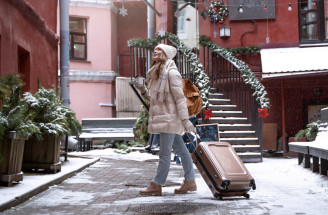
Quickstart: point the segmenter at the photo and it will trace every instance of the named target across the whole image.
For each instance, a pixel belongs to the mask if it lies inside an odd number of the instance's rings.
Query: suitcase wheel
[[[251,196],[247,193],[243,195],[246,199],[249,199],[250,197]]]
[[[214,197],[219,199],[220,200],[224,199],[223,198],[222,194],[216,193],[215,192]]]

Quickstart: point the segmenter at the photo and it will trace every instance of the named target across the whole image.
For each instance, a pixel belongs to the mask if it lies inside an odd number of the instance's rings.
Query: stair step
[[[220,138],[220,141],[223,142],[227,142],[231,144],[232,145],[236,144],[240,145],[251,144],[257,144],[258,142],[258,138],[254,137],[252,138]]]
[[[244,163],[257,163],[262,162],[262,154],[260,153],[248,152],[244,152],[246,153],[237,153],[241,159]]]
[[[210,93],[217,93],[217,89],[215,88],[210,88]]]
[[[209,103],[213,105],[227,105],[231,104],[231,100],[229,99],[209,99]]]
[[[254,137],[255,135],[255,131],[220,131],[220,135],[221,138],[228,137]],[[220,128],[218,129],[220,130]]]
[[[252,125],[250,124],[219,124],[219,130],[222,131],[231,130],[229,131],[234,130],[250,130],[252,129]]]
[[[260,152],[261,148],[260,149],[260,145],[232,145],[232,146],[235,150],[235,151],[239,153],[244,152]]]
[[[231,123],[229,124],[236,123],[247,123],[248,121],[248,119],[247,118],[237,117],[213,117],[209,120],[211,124],[212,123]]]
[[[241,112],[243,111],[227,111],[222,110],[218,111],[212,111],[212,112],[215,118],[216,117],[241,117],[243,113]]]
[[[229,110],[232,111],[237,110],[237,106],[235,105],[214,105],[210,104],[209,107],[212,111],[226,110],[229,111]]]
[[[224,99],[224,95],[220,93],[210,93],[209,95],[209,99],[215,98],[218,99]]]

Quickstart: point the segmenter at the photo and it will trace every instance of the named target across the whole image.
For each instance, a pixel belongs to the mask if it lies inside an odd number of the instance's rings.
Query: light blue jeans
[[[170,166],[172,149],[173,147],[174,152],[181,158],[182,166],[183,166],[184,174],[185,179],[190,180],[194,180],[194,171],[191,156],[189,152],[186,147],[181,135],[170,133],[159,133],[160,145],[160,149],[159,154],[160,160],[158,165],[157,172],[156,176],[154,180],[155,184],[164,185],[167,178]]]

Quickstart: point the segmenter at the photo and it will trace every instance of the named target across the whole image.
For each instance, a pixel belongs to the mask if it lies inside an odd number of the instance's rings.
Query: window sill
[[[328,46],[328,43],[309,43],[307,44],[301,44],[298,46],[303,47],[315,47]]]
[[[75,62],[84,63],[91,63],[91,61],[85,60],[84,60],[70,59],[71,62]]]

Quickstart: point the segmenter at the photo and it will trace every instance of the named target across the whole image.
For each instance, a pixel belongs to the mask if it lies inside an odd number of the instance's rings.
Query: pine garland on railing
[[[195,83],[194,83],[199,89],[201,93],[201,97],[203,101],[203,109],[208,109],[209,104],[208,99],[210,88],[210,83],[209,78],[205,72],[203,65],[199,61],[197,55],[193,53],[192,49],[188,47],[182,42],[179,39],[176,35],[166,32],[165,36],[162,37],[158,35],[153,39],[135,38],[128,40],[128,47],[145,48],[154,48],[160,41],[164,39],[168,39],[177,49],[177,50],[182,52],[186,57],[188,62],[190,62],[191,68],[193,72]]]
[[[203,35],[200,38],[200,45],[208,47],[212,52],[219,54],[238,68],[242,74],[242,76],[246,84],[250,85],[251,87],[254,91],[253,95],[261,107],[261,110],[259,110],[259,114],[263,111],[268,111],[266,110],[270,108],[270,103],[269,98],[265,97],[267,96],[267,92],[265,88],[261,82],[256,78],[254,74],[248,66],[242,61],[233,56],[232,52],[229,51],[216,45],[213,41],[209,41],[207,37]]]

